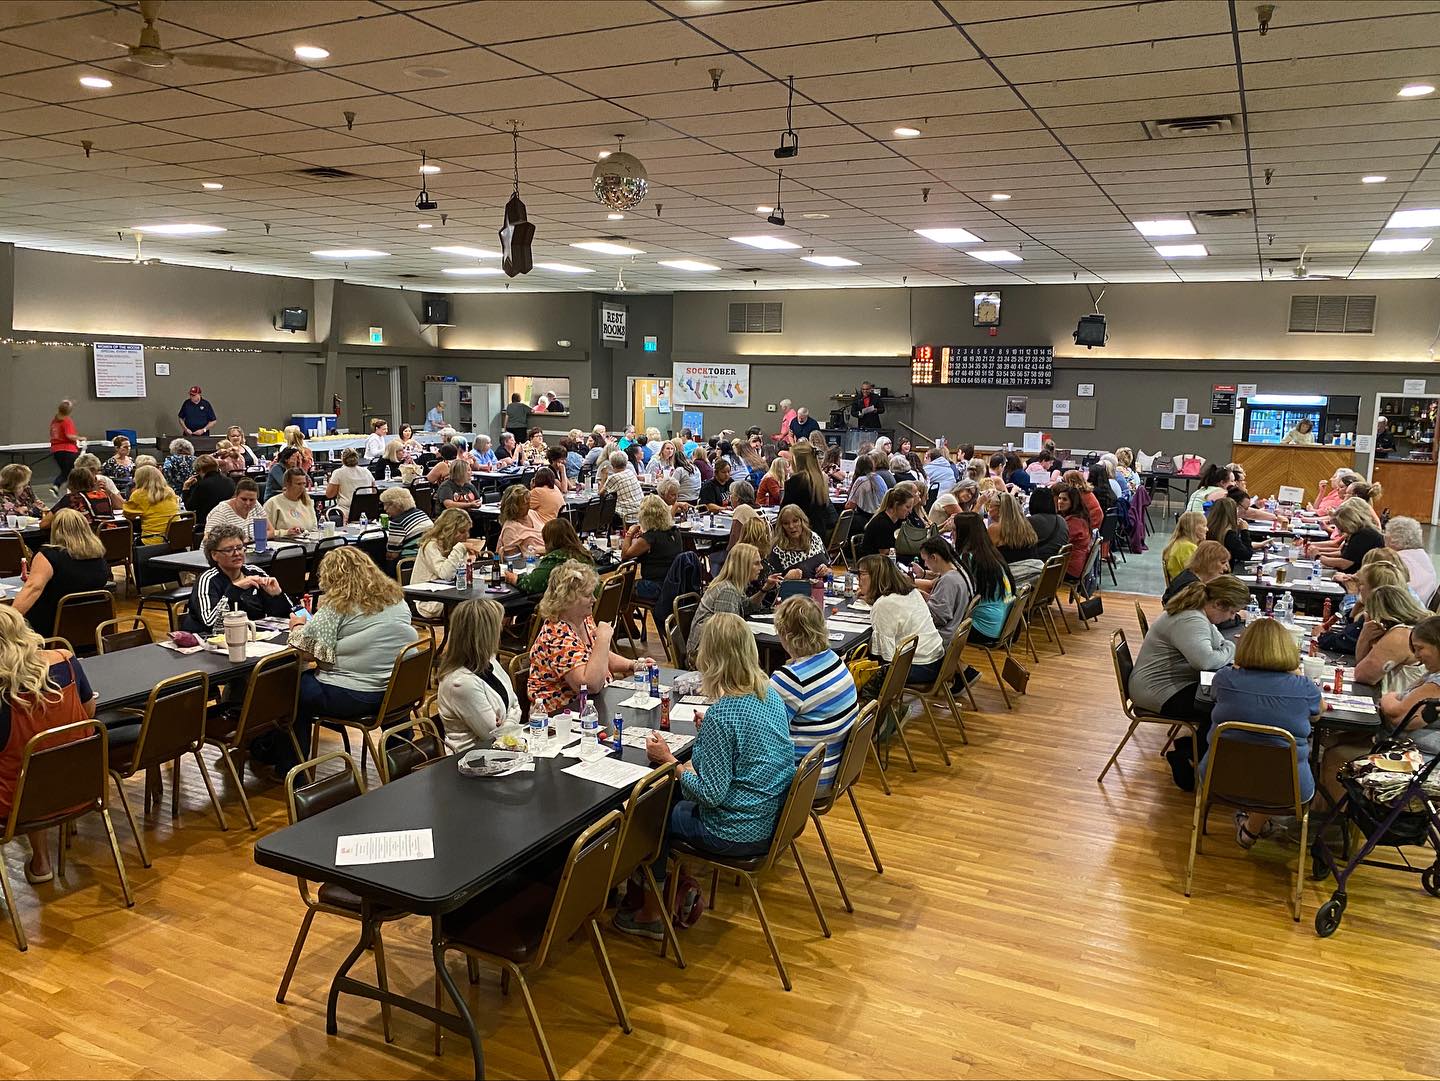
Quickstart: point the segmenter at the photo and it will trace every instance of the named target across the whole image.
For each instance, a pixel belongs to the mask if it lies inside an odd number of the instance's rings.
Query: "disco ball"
[[[593,189],[598,202],[614,211],[628,211],[640,205],[648,191],[647,172],[642,162],[631,154],[620,151],[612,154],[597,164],[592,173]]]

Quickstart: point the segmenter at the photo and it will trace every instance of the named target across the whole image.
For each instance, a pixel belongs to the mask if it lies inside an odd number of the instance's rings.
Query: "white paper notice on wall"
[[[1160,415],[1160,428],[1163,430],[1175,430],[1175,413],[1171,412],[1162,412]]]
[[[1403,382],[1403,389],[1402,393],[1407,396],[1414,395],[1422,395],[1426,394],[1426,381],[1423,377],[1418,379],[1405,379]]]
[[[1189,431],[1197,431],[1199,428],[1199,415],[1195,413],[1186,413],[1184,416],[1184,430]]]
[[[1184,414],[1189,412],[1188,405],[1188,398],[1174,398],[1172,405],[1172,412],[1176,414]]]
[[[1240,383],[1237,387],[1237,398],[1250,398],[1255,396],[1258,392],[1258,384],[1252,384]]]
[[[1043,444],[1043,433],[1039,432],[1025,432],[1023,436],[1022,450],[1027,454],[1036,454],[1041,451]]]
[[[154,374],[157,376],[170,376],[170,365],[167,363],[156,363],[154,366]]]
[[[1086,383],[1080,383],[1077,387],[1077,397],[1094,397],[1094,384]]]
[[[1365,454],[1372,453],[1374,448],[1374,435],[1362,435],[1355,436],[1355,452],[1359,454]]]
[[[592,387],[590,393],[591,400],[599,400],[600,396],[600,391],[598,387]]]
[[[1024,412],[1014,413],[1007,412],[1005,415],[1005,427],[1010,428],[1024,428],[1026,421],[1026,416]]]
[[[1052,413],[1055,415],[1068,415],[1070,412],[1070,400],[1066,399],[1055,399],[1052,404]]]
[[[1052,415],[1052,427],[1056,429],[1068,429],[1070,426],[1070,418],[1068,414],[1062,414],[1058,413]]]

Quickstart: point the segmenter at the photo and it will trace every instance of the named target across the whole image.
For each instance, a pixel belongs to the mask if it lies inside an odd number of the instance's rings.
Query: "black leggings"
[[[78,456],[78,452],[52,451],[53,455],[59,468],[59,473],[55,482],[57,487],[65,484]]]

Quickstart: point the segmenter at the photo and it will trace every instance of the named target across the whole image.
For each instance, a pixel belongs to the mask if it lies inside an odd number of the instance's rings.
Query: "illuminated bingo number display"
[[[912,385],[984,386],[1014,388],[1045,388],[1053,385],[1053,349],[1049,347],[1011,347],[983,346],[967,347],[920,345],[912,348]]]
[[[912,385],[933,385],[937,380],[938,367],[935,347],[928,345],[919,345],[912,348]]]

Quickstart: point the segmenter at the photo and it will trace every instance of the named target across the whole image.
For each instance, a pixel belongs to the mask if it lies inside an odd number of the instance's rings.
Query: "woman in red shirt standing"
[[[49,436],[51,451],[60,469],[54,484],[58,487],[65,483],[79,453],[77,432],[71,416],[73,402],[67,398],[59,403],[55,414],[50,423]]]

